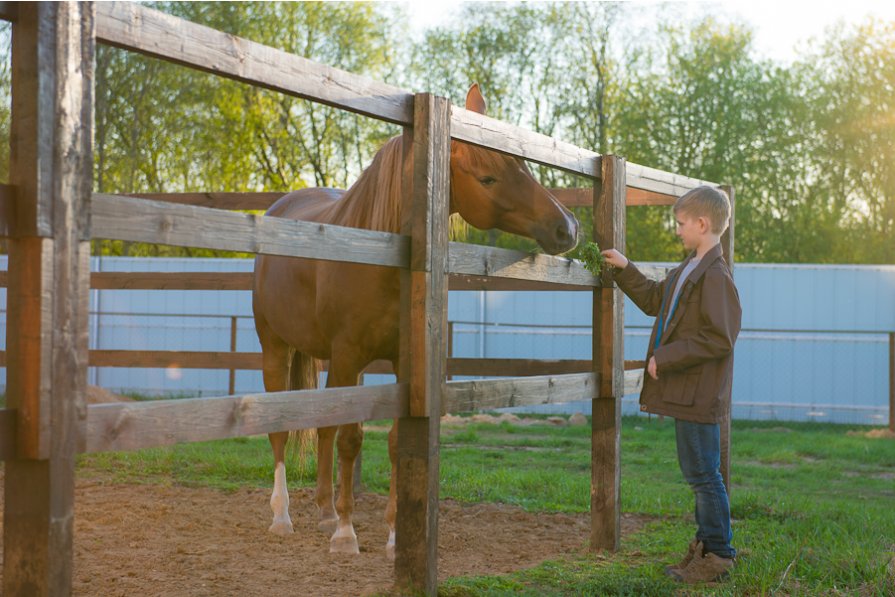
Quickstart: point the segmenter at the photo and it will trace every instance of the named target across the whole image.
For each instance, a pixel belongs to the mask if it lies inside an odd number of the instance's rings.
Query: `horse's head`
[[[578,221],[550,192],[537,182],[523,160],[457,141],[451,141],[451,213],[457,212],[470,224],[484,230],[495,228],[534,239],[548,254],[559,254],[574,248],[577,243]],[[476,83],[469,90],[466,101],[466,109],[485,114],[485,102]]]

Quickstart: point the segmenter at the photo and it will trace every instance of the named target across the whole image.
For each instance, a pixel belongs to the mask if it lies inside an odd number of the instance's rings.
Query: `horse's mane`
[[[370,166],[366,168],[358,179],[334,205],[329,221],[337,225],[396,233],[400,231],[400,216],[402,200],[403,139],[399,136],[391,139],[377,152]]]

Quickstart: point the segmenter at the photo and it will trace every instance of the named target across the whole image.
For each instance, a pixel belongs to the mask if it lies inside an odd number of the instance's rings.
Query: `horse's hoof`
[[[343,554],[356,555],[360,553],[358,543],[356,537],[346,536],[341,537],[335,537],[331,539],[330,553],[337,554]]]
[[[317,526],[319,531],[328,535],[332,535],[337,529],[339,520],[337,516],[332,518],[326,518],[319,521]]]
[[[356,534],[350,524],[343,527],[339,528],[331,538],[330,553],[334,553],[355,555],[359,554],[359,549]]]
[[[286,519],[287,520],[275,520],[269,528],[269,532],[279,536],[286,536],[290,535],[294,533],[293,526],[290,520]]]
[[[386,546],[386,555],[389,561],[395,561],[396,537],[395,532],[392,528],[389,533],[388,540]]]

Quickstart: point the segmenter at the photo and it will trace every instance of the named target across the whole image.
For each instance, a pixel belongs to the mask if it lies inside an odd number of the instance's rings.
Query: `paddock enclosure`
[[[639,385],[643,363],[632,363],[626,375],[622,349],[623,301],[608,272],[597,278],[575,260],[448,242],[449,149],[452,138],[590,178],[593,188],[555,191],[564,204],[593,206],[594,239],[602,248],[625,247],[625,205],[667,205],[690,188],[711,183],[632,164],[615,155],[602,155],[450,105],[449,100],[426,93],[412,93],[130,3],[0,3],[0,16],[13,22],[11,155],[10,182],[0,193],[0,231],[8,242],[7,408],[0,410],[0,457],[5,461],[3,590],[5,594],[68,594],[72,591],[75,461],[77,453],[125,450],[391,418],[400,419],[398,457],[398,523],[394,577],[397,588],[435,594],[437,585],[439,439],[440,415],[528,404],[593,399],[590,546],[594,551],[618,549],[620,534],[619,467],[620,399]],[[90,287],[233,288],[246,283],[237,276],[178,274],[92,276],[89,267],[90,239],[112,239],[398,267],[402,271],[401,362],[397,384],[133,403],[85,404],[87,366],[115,357],[88,351],[88,308]],[[413,174],[405,181],[408,218],[399,235],[238,213],[228,210],[265,208],[281,194],[188,194],[141,197],[92,193],[94,51],[99,42],[403,126],[405,152],[412,152]],[[486,375],[490,365],[505,375],[531,373],[533,363],[451,363],[446,348],[446,302],[448,289],[589,289],[593,294],[593,359],[583,365],[555,363],[557,373],[471,381],[447,381],[447,373]],[[732,264],[733,220],[724,241],[727,260]]]

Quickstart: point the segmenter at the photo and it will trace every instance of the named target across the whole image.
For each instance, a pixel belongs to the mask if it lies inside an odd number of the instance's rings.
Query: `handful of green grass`
[[[578,251],[578,256],[581,260],[585,268],[591,272],[594,276],[599,277],[605,264],[605,259],[601,252],[599,245],[593,242],[588,242],[579,246]]]

